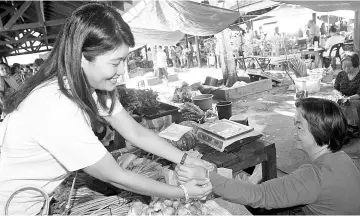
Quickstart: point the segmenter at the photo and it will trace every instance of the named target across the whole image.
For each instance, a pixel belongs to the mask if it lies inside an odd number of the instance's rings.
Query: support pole
[[[355,11],[354,28],[354,51],[359,52],[360,50],[360,11]]]
[[[195,40],[196,50],[197,56],[196,54],[197,58],[198,66],[200,69],[201,65],[200,50],[199,45],[199,41],[198,36],[195,36]]]

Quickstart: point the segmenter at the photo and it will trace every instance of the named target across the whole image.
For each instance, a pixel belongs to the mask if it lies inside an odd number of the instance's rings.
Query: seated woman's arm
[[[244,205],[248,205],[255,208],[259,208],[259,207],[268,209],[279,208],[283,208],[313,203],[317,198],[321,190],[321,183],[319,178],[319,174],[312,165],[304,165],[294,172],[286,176],[270,180],[258,185],[238,180],[225,178],[215,173],[210,174],[210,178],[213,188],[214,193],[222,197],[227,200]]]
[[[339,93],[340,91],[340,83],[342,79],[341,80],[342,76],[341,71],[336,78],[335,81],[334,85],[334,89],[338,91]]]

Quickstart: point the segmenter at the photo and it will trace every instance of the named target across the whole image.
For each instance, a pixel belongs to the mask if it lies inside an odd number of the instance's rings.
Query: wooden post
[[[200,69],[201,65],[200,52],[200,50],[198,38],[198,36],[195,36],[195,42],[196,48],[197,58],[198,66]]]
[[[185,36],[185,44],[186,42],[185,47],[188,46],[188,37],[186,33]]]
[[[360,11],[355,11],[354,28],[354,51],[359,52],[360,50],[360,31],[359,33],[360,29]]]

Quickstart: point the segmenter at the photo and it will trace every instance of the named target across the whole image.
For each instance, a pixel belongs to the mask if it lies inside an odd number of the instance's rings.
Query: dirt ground
[[[304,163],[308,162],[308,158],[305,153],[295,148],[296,142],[293,137],[294,125],[293,118],[295,111],[295,103],[294,96],[295,92],[287,89],[291,83],[283,72],[284,78],[282,83],[268,91],[244,97],[233,101],[232,111],[233,115],[239,114],[243,114],[247,116],[249,121],[249,125],[260,131],[264,134],[264,138],[275,143],[277,151],[277,164],[278,170],[288,173],[294,170]],[[203,82],[206,76],[211,76],[217,78],[221,78],[221,71],[213,68],[192,68],[186,71],[178,73],[179,81],[169,83],[167,86],[165,83],[150,87],[159,92],[159,96],[162,101],[170,101],[176,86],[180,86],[183,80],[190,84],[197,82]],[[322,84],[319,95],[325,95],[332,91],[331,84]],[[130,87],[136,87],[137,83],[141,78],[137,77],[131,79],[128,85]]]

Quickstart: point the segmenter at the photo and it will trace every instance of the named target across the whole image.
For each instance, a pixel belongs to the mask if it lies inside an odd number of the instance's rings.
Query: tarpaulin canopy
[[[254,21],[262,18],[263,17],[287,17],[292,16],[305,15],[314,13],[316,12],[312,10],[302,6],[296,5],[286,4],[282,4],[282,5],[272,10],[271,11],[261,15],[254,19]],[[308,18],[311,19],[311,17]]]
[[[303,6],[319,12],[326,12],[340,10],[360,10],[360,1],[358,0],[351,0],[353,1],[345,0],[315,0],[317,1],[311,0],[273,0],[275,1],[290,4],[294,4]]]
[[[198,36],[207,36],[217,34],[226,28],[236,20],[240,16],[239,12],[190,1],[176,0],[169,0],[165,1],[161,0],[144,0],[123,16],[133,30],[137,47],[140,43],[167,44],[174,44],[177,42],[186,34]]]

